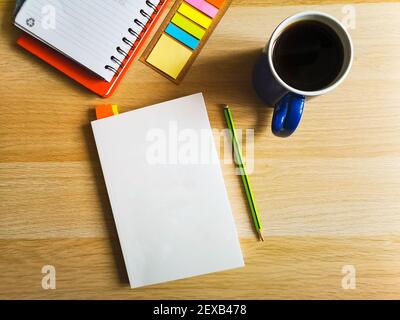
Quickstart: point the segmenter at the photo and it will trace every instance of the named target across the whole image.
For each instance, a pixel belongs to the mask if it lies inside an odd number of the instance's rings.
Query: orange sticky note
[[[220,8],[221,8],[225,0],[205,0],[208,2],[215,6],[215,7]]]
[[[97,120],[103,119],[109,117],[120,114],[119,113],[117,105],[100,105],[96,107],[96,114]]]

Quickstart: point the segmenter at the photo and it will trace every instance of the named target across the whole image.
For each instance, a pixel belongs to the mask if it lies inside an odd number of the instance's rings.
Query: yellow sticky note
[[[165,34],[163,34],[157,43],[148,57],[146,61],[158,69],[175,79],[177,78],[188,61],[192,54],[192,51],[181,44],[175,40]]]
[[[184,2],[183,2],[181,6],[179,7],[178,12],[205,28],[207,28],[211,25],[212,21],[213,20],[196,9],[189,5]]]
[[[119,115],[119,109],[118,105],[112,105],[112,110],[114,115]]]
[[[202,38],[206,32],[206,30],[201,27],[197,24],[195,23],[191,20],[178,13],[176,13],[173,17],[171,21],[171,22],[179,27],[192,35],[198,39],[202,39]]]

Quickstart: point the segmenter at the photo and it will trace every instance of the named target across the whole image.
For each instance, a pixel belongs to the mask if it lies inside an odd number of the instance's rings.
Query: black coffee
[[[287,28],[280,36],[277,40],[274,48],[273,61],[276,71],[283,81],[292,87],[304,91],[315,91],[323,89],[333,83],[341,71],[344,61],[344,50],[342,42],[334,30],[330,27],[323,23],[315,21],[300,21]]]

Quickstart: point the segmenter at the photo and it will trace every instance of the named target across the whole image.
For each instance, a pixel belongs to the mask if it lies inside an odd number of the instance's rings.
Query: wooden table
[[[265,108],[255,95],[250,82],[251,69],[261,49],[276,25],[288,15],[307,9],[322,10],[343,19],[343,5],[336,1],[296,1],[260,0],[236,0],[207,45],[182,85],[176,86],[140,63],[135,63],[115,95],[106,102],[121,104],[122,112],[200,91],[204,93],[213,128],[221,129],[225,126],[219,103],[230,103],[239,128],[255,128],[255,170],[251,177],[255,193],[265,226],[265,243],[256,242],[240,180],[231,166],[222,166],[246,263],[246,268],[135,290],[130,290],[89,122],[94,119],[93,107],[103,101],[14,45],[18,33],[11,24],[14,0],[0,0],[1,35],[0,40],[0,241],[0,298],[121,298],[125,299],[224,298],[230,299],[265,298],[400,298],[400,46],[400,3],[350,3],[356,14],[356,27],[351,30],[356,52],[353,70],[346,82],[335,92],[309,102],[300,128],[291,139],[275,138],[270,131],[271,109]],[[57,290],[44,290],[41,285],[43,265],[52,265],[56,267]],[[345,284],[351,274],[341,272],[355,271],[355,289],[349,289]]]

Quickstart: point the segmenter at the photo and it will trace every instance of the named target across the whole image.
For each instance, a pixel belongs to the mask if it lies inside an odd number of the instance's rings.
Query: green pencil
[[[264,241],[261,231],[262,227],[261,221],[259,217],[257,208],[254,200],[254,196],[252,190],[247,172],[246,166],[243,160],[242,152],[238,142],[236,134],[236,129],[233,120],[232,113],[227,105],[224,109],[224,113],[225,117],[228,127],[233,146],[235,156],[240,172],[246,195],[256,230],[258,234],[261,241]]]

